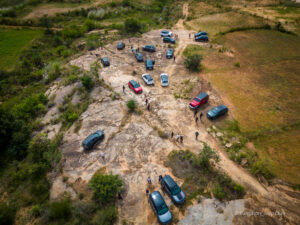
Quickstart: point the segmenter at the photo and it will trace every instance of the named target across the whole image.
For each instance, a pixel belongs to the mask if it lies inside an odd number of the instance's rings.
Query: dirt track
[[[103,168],[108,172],[119,174],[125,182],[126,190],[123,201],[120,207],[120,224],[123,218],[135,224],[151,224],[156,223],[155,217],[147,202],[145,191],[147,187],[146,180],[149,175],[154,183],[149,189],[159,189],[157,176],[161,174],[172,173],[163,165],[167,155],[173,150],[180,149],[189,149],[197,154],[202,149],[202,140],[216,149],[220,156],[220,162],[217,166],[228,174],[232,179],[246,187],[250,197],[254,199],[266,208],[272,207],[272,211],[278,207],[286,209],[287,217],[297,221],[297,209],[300,205],[299,201],[274,187],[265,187],[260,183],[245,170],[230,160],[217,143],[206,131],[206,126],[211,123],[205,119],[203,124],[195,124],[193,114],[187,106],[189,100],[175,99],[173,94],[181,88],[185,79],[196,80],[198,91],[207,91],[211,99],[208,105],[203,108],[204,112],[213,106],[222,102],[217,93],[203,83],[197,82],[198,78],[188,73],[184,67],[182,53],[186,46],[190,43],[196,44],[189,37],[189,32],[183,28],[183,20],[179,20],[172,33],[178,34],[179,38],[176,50],[176,62],[165,58],[167,44],[162,43],[158,30],[152,31],[145,34],[140,38],[132,38],[130,44],[128,40],[123,40],[127,47],[122,51],[116,51],[116,42],[108,45],[103,50],[99,49],[69,62],[88,70],[91,64],[99,59],[94,55],[109,56],[112,66],[99,70],[99,76],[117,92],[121,94],[121,100],[112,101],[108,90],[101,88],[94,89],[91,95],[94,101],[82,116],[82,126],[78,134],[74,133],[72,127],[65,135],[62,151],[64,160],[63,176],[68,176],[70,183],[80,180],[84,182],[89,180],[98,169]],[[147,57],[156,60],[154,70],[149,72],[155,80],[155,87],[145,86],[140,76],[146,72],[144,64],[137,62],[130,50],[130,45],[141,48],[145,44],[155,44],[157,48],[157,53],[142,53]],[[95,150],[89,153],[84,152],[81,146],[81,142],[88,134],[97,129],[103,129],[107,138]],[[173,131],[184,136],[183,145],[171,140],[158,137],[155,127],[169,134]],[[133,97],[143,111],[142,115],[134,114],[128,115],[125,102]],[[126,84],[131,79],[138,81],[143,86],[143,94],[137,95],[130,91]],[[169,73],[170,86],[166,88],[161,87],[159,77],[162,72]],[[60,185],[52,185],[52,197],[58,196],[62,190]],[[151,111],[147,111],[145,105],[145,98],[150,99]],[[200,132],[199,141],[195,141],[195,131]],[[184,16],[188,13],[187,3],[183,7]],[[122,85],[126,85],[126,95],[122,94]],[[100,156],[101,152],[105,152],[105,161]],[[210,44],[199,44],[208,48]],[[246,217],[238,222],[245,222]],[[63,178],[57,176],[56,181]]]

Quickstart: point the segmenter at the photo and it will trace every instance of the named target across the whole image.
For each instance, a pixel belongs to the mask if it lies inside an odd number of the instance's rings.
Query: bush
[[[0,224],[7,225],[14,224],[15,212],[15,211],[14,207],[11,206],[4,203],[0,203]]]
[[[223,200],[225,196],[225,193],[222,187],[218,184],[216,184],[213,190],[213,193],[214,197],[215,197],[220,200]]]
[[[93,88],[94,84],[93,80],[92,79],[89,75],[83,75],[85,76],[81,77],[81,82],[84,87],[88,90],[91,90]]]
[[[70,200],[68,199],[63,199],[63,200],[56,202],[51,203],[49,207],[49,211],[50,215],[49,214],[50,220],[54,220],[67,219],[70,217],[71,213],[71,207]]]
[[[185,67],[191,71],[195,71],[196,72],[200,71],[200,67],[201,61],[203,58],[201,55],[197,54],[195,54],[188,56],[184,61],[184,63]]]
[[[96,214],[92,220],[92,224],[97,225],[113,225],[117,218],[117,211],[115,207],[109,207],[97,211]]]
[[[136,107],[136,104],[134,100],[132,99],[131,99],[127,101],[126,105],[128,109],[132,112],[135,111]]]
[[[141,32],[142,26],[140,22],[136,19],[132,18],[128,19],[126,19],[124,25],[125,25],[124,27],[126,32],[129,33],[134,33]]]
[[[240,63],[238,62],[237,61],[234,65],[234,66],[239,68],[240,67]]]
[[[92,178],[90,182],[90,186],[93,190],[93,197],[98,203],[103,205],[112,202],[117,194],[121,191],[123,184],[122,180],[120,179],[118,175],[105,175],[97,173],[92,177]]]

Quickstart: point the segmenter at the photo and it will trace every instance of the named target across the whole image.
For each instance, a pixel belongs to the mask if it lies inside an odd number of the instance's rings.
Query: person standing
[[[200,115],[200,120],[202,123],[203,112],[201,112]]]
[[[150,195],[149,194],[149,190],[147,188],[146,190],[146,196]]]
[[[176,58],[175,54],[174,57],[174,63],[176,59]]]
[[[147,97],[145,101],[146,105],[148,105],[148,101]]]
[[[123,93],[126,94],[125,91],[125,86],[123,84]]]
[[[180,142],[183,143],[183,136],[181,134],[180,138]]]
[[[197,125],[198,122],[198,117],[195,117],[195,121]]]
[[[189,40],[190,38],[190,32],[189,34]]]
[[[149,184],[153,183],[151,181],[150,175],[147,179],[148,184]]]
[[[198,111],[198,109],[195,109],[194,113],[194,117],[197,115]]]
[[[172,130],[171,135],[171,139],[173,139],[174,134]]]
[[[148,111],[150,111],[150,103],[148,103],[147,108]]]
[[[177,134],[177,143],[179,140],[180,136],[181,135]]]
[[[105,156],[103,152],[100,153],[102,159],[105,160]]]
[[[197,131],[195,132],[196,140],[198,140],[199,132]]]

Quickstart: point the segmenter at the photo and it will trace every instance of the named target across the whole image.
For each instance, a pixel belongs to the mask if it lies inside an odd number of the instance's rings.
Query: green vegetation
[[[38,29],[16,29],[4,28],[0,28],[0,70],[8,70],[10,71],[14,69],[22,52],[27,48],[28,48],[33,40],[41,37],[43,33],[43,31]]]
[[[234,183],[227,175],[223,174],[218,171],[211,165],[211,161],[218,161],[218,157],[214,151],[210,147],[204,143],[204,147],[198,156],[188,150],[183,151],[183,150],[171,152],[165,165],[171,167],[174,175],[180,178],[184,179],[184,183],[182,187],[183,191],[187,194],[187,205],[189,205],[193,199],[200,195],[204,195],[210,197],[212,193],[217,199],[223,200],[228,200],[242,198],[245,193],[244,188],[239,185]]]
[[[126,105],[128,109],[132,112],[134,112],[136,108],[136,103],[134,99],[131,99],[127,101]]]
[[[193,55],[187,56],[187,58],[185,58],[184,63],[185,67],[191,71],[198,72],[201,70],[201,62],[203,58],[201,55],[195,54]]]

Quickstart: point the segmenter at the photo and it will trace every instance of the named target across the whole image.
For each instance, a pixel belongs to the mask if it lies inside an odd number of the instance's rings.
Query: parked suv
[[[97,130],[96,132],[88,136],[82,143],[82,145],[85,150],[89,150],[91,149],[102,140],[104,139],[104,132],[100,130]]]
[[[145,45],[144,47],[143,45],[143,50],[146,51],[151,52],[155,52],[156,50],[154,45]]]
[[[125,47],[125,43],[123,42],[119,42],[117,45],[117,49],[119,50],[123,50]]]
[[[228,108],[224,105],[220,105],[216,107],[207,112],[207,118],[211,119],[215,119],[220,116],[224,115],[228,112]]]
[[[101,63],[102,63],[104,67],[109,66],[110,66],[110,63],[108,58],[107,57],[103,57],[102,59],[101,57]]]
[[[138,52],[135,54],[136,61],[137,60],[139,62],[143,62],[143,57],[142,53]]]
[[[130,80],[128,83],[129,88],[133,90],[136,94],[138,94],[142,93],[142,86],[141,88],[140,84],[133,80]]]
[[[154,68],[155,60],[146,59],[145,64],[147,70],[153,70]]]
[[[161,192],[155,191],[149,195],[149,202],[151,205],[160,223],[165,224],[169,224],[172,220],[172,215],[167,206],[163,198],[160,193]]]
[[[160,36],[163,37],[172,37],[173,35],[174,34],[170,31],[166,30],[162,30],[160,33]]]
[[[173,52],[174,54],[173,48],[169,48],[166,54],[166,58],[171,59],[173,56]]]
[[[203,36],[199,36],[195,37],[195,41],[200,42],[207,42],[208,40],[208,36],[206,35],[201,35]]]
[[[160,176],[160,183],[162,187],[170,196],[173,202],[177,204],[180,204],[184,202],[186,197],[184,193],[174,180],[168,175],[167,175],[163,177]]]
[[[173,38],[169,37],[164,37],[163,40],[164,43],[170,43],[175,44],[175,40]]]
[[[207,102],[209,98],[208,94],[204,92],[199,93],[189,104],[189,106],[191,109],[195,109],[199,108],[199,107]]]

